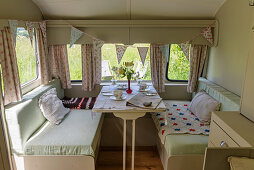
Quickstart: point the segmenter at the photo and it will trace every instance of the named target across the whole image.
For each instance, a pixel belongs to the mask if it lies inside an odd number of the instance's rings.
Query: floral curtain
[[[67,46],[65,45],[52,45],[50,46],[49,47],[49,64],[50,72],[52,73],[52,77],[57,78],[59,78],[61,82],[62,88],[66,89],[67,87],[68,89],[72,87],[71,85],[70,76],[68,59]]]
[[[150,54],[151,72],[151,76],[153,85],[157,91],[158,92],[160,93],[165,91],[165,85],[166,63],[166,57],[164,56],[163,55],[160,49],[160,47],[161,46],[152,44],[150,48]]]
[[[192,45],[190,51],[190,72],[188,84],[187,89],[188,92],[191,93],[195,92],[197,88],[199,77],[201,76],[202,70],[204,66],[205,60],[207,55],[208,47],[207,45]]]
[[[48,64],[48,55],[47,40],[45,36],[43,36],[43,32],[42,32],[41,28],[37,28],[36,30],[37,42],[37,46],[39,55],[40,65],[41,84],[45,84],[44,85],[49,83],[50,80],[51,82],[51,76]]]
[[[3,74],[4,94],[4,104],[6,105],[12,102],[15,102],[21,100],[22,96],[20,81],[18,70],[18,66],[17,61],[16,54],[14,46],[14,42],[12,38],[12,34],[11,33],[10,28],[6,27],[4,29],[0,31],[0,60]]]
[[[82,89],[85,91],[91,91],[95,88],[96,84],[100,84],[101,80],[101,52],[98,52],[101,48],[98,49],[97,53],[99,54],[95,56],[95,52],[92,44],[83,44],[81,48],[82,54]]]

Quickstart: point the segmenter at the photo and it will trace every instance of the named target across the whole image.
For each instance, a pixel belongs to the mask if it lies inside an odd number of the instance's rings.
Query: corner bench
[[[64,91],[61,87],[59,80],[55,80],[48,85],[41,86],[32,91],[24,96],[22,101],[18,103],[9,105],[5,108],[7,124],[10,138],[14,161],[15,160],[18,166],[17,169],[19,170],[23,169],[28,170],[54,170],[56,169],[67,170],[75,168],[75,170],[81,170],[83,169],[94,170],[100,142],[101,128],[103,121],[103,116],[100,112],[93,116],[91,110],[71,110],[60,125],[55,125],[48,122],[44,117],[39,107],[38,102],[39,97],[54,86],[57,90],[58,96],[60,99],[64,97]]]
[[[157,134],[157,146],[163,166],[165,170],[186,170],[184,169],[193,170],[202,170],[205,150],[208,145],[208,136],[201,135],[179,134],[174,135],[167,135],[165,139],[165,144],[162,144],[161,140]],[[221,111],[240,111],[240,97],[227,90],[220,86],[203,78],[199,79],[198,91],[204,90],[211,96],[221,103]],[[164,103],[179,104],[188,104],[191,102],[189,101],[164,100]],[[159,133],[159,122],[155,118],[155,116],[152,116]]]

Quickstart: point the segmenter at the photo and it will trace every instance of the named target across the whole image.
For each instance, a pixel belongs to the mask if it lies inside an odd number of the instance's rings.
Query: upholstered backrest
[[[218,85],[203,78],[200,78],[199,80],[198,91],[204,90],[205,91],[212,97],[222,104],[220,110],[223,111],[240,111],[240,97],[233,93]]]
[[[54,80],[48,85],[41,86],[26,94],[23,98],[21,102],[15,104],[11,104],[6,106],[5,109],[6,118],[8,127],[9,135],[11,139],[12,148],[13,152],[17,153],[18,154],[23,154],[23,147],[25,143],[29,138],[36,130],[42,126],[42,125],[46,120],[43,115],[39,107],[38,102],[40,96],[50,89],[54,87],[57,89],[59,99],[64,97],[64,91],[61,87],[60,81],[58,80]]]

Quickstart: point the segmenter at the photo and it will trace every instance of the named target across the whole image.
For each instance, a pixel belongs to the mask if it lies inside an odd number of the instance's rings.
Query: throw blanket
[[[158,132],[159,130],[159,135],[162,142],[164,145],[165,138],[167,135],[174,134],[190,134],[201,135],[199,134],[205,135],[209,135],[210,129],[209,131],[210,126],[199,121],[199,119],[192,113],[188,110],[188,104],[169,104],[165,103],[165,104],[167,108],[167,112],[161,113],[156,113],[152,116],[157,126]]]
[[[72,98],[64,97],[62,100],[63,105],[67,108],[74,109],[92,109],[96,101],[97,97],[81,98]]]

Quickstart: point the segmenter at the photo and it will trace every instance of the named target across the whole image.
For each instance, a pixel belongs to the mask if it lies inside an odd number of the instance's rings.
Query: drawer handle
[[[220,145],[222,147],[228,147],[228,144],[224,141],[222,141]]]

